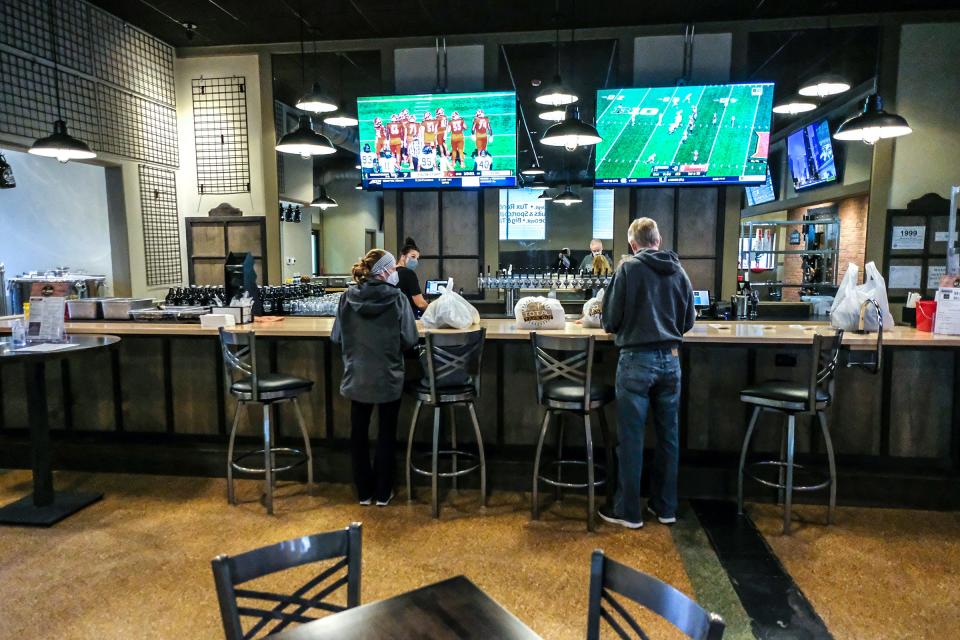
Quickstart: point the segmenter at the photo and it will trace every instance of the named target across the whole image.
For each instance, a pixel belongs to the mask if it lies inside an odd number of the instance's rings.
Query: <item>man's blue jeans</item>
[[[643,461],[645,428],[648,412],[652,409],[657,438],[652,479],[651,506],[661,517],[675,516],[677,507],[677,482],[679,459],[678,415],[681,384],[681,372],[677,348],[639,351],[620,351],[616,378],[618,430],[618,486],[613,509],[618,517],[635,522],[643,521],[641,502],[641,476]]]

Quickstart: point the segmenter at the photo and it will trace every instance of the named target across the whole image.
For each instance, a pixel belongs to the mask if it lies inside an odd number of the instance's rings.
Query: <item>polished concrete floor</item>
[[[399,500],[387,508],[359,507],[346,486],[322,485],[316,497],[306,496],[299,484],[281,486],[276,517],[266,516],[258,502],[255,482],[240,483],[241,506],[227,506],[223,479],[65,473],[56,474],[57,487],[97,489],[106,493],[105,499],[49,529],[0,528],[0,638],[222,638],[209,561],[219,553],[233,553],[301,535],[343,527],[351,521],[363,521],[363,602],[378,600],[452,575],[465,574],[544,638],[584,637],[590,553],[600,547],[610,556],[660,578],[722,613],[730,624],[729,638],[751,638],[750,624],[694,515],[686,510],[681,525],[672,529],[650,522],[639,532],[602,525],[594,535],[585,532],[581,500],[572,498],[550,508],[540,522],[530,523],[527,495],[496,493],[484,513],[480,513],[475,492],[452,496],[438,522],[430,519],[428,506]],[[779,536],[779,511],[771,505],[753,505],[751,512],[761,532],[836,638],[960,638],[960,514],[841,508],[835,527],[801,523],[793,537]],[[28,471],[0,471],[0,505],[30,491]],[[672,627],[645,620],[653,637],[681,637]],[[800,506],[798,514],[818,523],[822,510]]]

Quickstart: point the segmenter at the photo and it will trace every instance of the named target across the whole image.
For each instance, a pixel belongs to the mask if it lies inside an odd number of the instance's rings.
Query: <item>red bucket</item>
[[[935,300],[921,300],[916,303],[917,312],[916,315],[916,327],[918,331],[933,332],[933,323],[936,312],[937,304]]]

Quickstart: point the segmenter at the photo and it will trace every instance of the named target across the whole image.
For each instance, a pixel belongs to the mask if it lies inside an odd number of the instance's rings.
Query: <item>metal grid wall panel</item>
[[[202,194],[221,194],[250,192],[250,176],[245,77],[232,77],[192,79],[192,92],[198,192]]]
[[[103,150],[130,158],[172,166],[178,166],[178,155],[175,111],[140,97],[101,83],[98,87],[101,116]]]
[[[146,278],[148,286],[153,286],[182,283],[179,219],[177,205],[175,172],[145,165],[139,165],[140,194],[146,270]]]

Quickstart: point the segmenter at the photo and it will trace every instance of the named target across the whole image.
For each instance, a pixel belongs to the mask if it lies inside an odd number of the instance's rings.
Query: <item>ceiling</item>
[[[302,25],[307,31],[307,37],[323,40],[360,39],[537,30],[554,26],[558,3],[562,26],[582,28],[814,16],[841,14],[931,10],[960,8],[958,0],[790,0],[699,0],[695,2],[633,2],[622,0],[561,0],[529,0],[520,12],[516,0],[410,0],[400,3],[395,0],[178,0],[90,0],[95,4],[175,46],[200,46],[286,42],[299,40]],[[183,23],[196,24],[195,32],[189,36]]]

